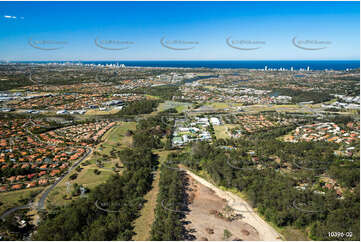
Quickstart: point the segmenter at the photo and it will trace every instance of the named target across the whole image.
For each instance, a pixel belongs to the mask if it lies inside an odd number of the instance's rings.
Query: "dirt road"
[[[257,214],[248,203],[238,196],[226,191],[221,190],[214,185],[202,178],[198,176],[186,169],[184,169],[187,173],[190,176],[198,182],[214,191],[216,195],[223,199],[227,200],[229,206],[236,210],[238,212],[243,215],[242,221],[254,227],[257,231],[261,241],[281,241],[281,235],[261,218]]]

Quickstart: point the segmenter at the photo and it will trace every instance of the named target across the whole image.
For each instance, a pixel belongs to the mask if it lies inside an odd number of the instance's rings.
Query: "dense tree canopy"
[[[148,146],[136,145],[134,148],[121,151],[118,155],[123,164],[124,171],[121,175],[114,175],[105,183],[98,186],[85,198],[79,198],[66,207],[56,207],[46,214],[33,237],[34,240],[130,240],[134,234],[132,222],[139,216],[139,212],[142,206],[145,201],[143,197],[151,188],[153,178],[153,174],[158,164],[158,156],[152,153]],[[143,130],[138,129],[134,132],[137,134]],[[145,119],[144,123],[148,123]]]
[[[303,229],[310,228],[309,237],[318,240],[359,240],[359,163],[358,159],[350,160],[345,160],[334,155],[333,151],[337,148],[336,144],[321,142],[310,142],[288,143],[277,140],[276,137],[285,133],[288,128],[281,128],[265,132],[251,135],[235,140],[217,140],[214,144],[200,143],[195,143],[191,145],[189,153],[173,154],[173,159],[180,161],[195,172],[206,171],[214,183],[229,188],[235,188],[245,193],[251,205],[256,208],[265,218],[278,226],[292,226]],[[294,187],[300,183],[309,183],[316,187],[320,187],[317,177],[324,175],[324,171],[348,189],[340,200],[334,190],[323,189],[324,195],[315,192],[311,189],[298,190]],[[328,231],[353,232],[353,237],[335,238],[329,238]],[[217,146],[230,145],[238,148],[227,152]],[[292,169],[292,173],[281,172],[281,167],[288,167]],[[278,162],[274,159],[274,155],[279,158]],[[254,153],[250,154],[253,149]]]
[[[122,109],[119,113],[121,115],[128,115],[147,114],[153,112],[154,109],[158,106],[159,102],[160,101],[154,100],[142,100],[138,101],[135,101],[130,103]]]

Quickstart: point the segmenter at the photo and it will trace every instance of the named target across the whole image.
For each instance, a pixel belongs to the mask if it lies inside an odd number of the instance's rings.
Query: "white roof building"
[[[215,117],[211,117],[210,120],[210,121],[212,124],[213,125],[220,125],[220,120],[219,119]]]

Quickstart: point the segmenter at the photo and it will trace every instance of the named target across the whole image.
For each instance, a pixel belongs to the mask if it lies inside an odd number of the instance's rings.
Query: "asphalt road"
[[[27,205],[20,206],[12,208],[3,213],[0,217],[0,219],[3,219],[12,213],[18,210],[30,208],[31,206],[31,204],[27,204]]]
[[[38,210],[44,209],[45,202],[47,197],[57,184],[61,182],[69,173],[83,161],[91,154],[92,150],[91,148],[87,148],[87,152],[86,153],[80,160],[75,163],[61,176],[42,194],[40,199],[36,207],[34,207]],[[33,205],[33,203],[30,203],[25,205],[12,208],[6,211],[1,215],[0,214],[0,219],[3,219],[14,212],[18,210],[23,209],[31,208]]]
[[[61,176],[44,192],[43,193],[39,201],[37,206],[37,210],[39,210],[44,209],[44,205],[47,197],[48,195],[58,183],[60,183],[69,173],[83,161],[87,158],[92,151],[92,149],[90,148],[86,148],[88,149],[86,153],[80,160],[75,163]]]

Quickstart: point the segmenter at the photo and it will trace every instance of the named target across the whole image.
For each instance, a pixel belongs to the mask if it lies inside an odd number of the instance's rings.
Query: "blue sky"
[[[0,60],[168,60],[359,60],[360,46],[360,2],[106,2],[0,2]],[[299,47],[291,43],[294,38]],[[189,47],[194,48],[186,50],[178,50]],[[108,50],[126,48],[121,50]],[[51,48],[56,50],[44,50]],[[242,50],[236,48],[241,46]]]

